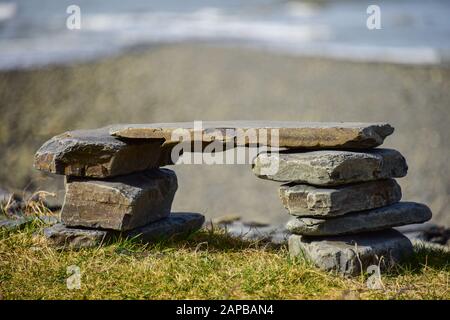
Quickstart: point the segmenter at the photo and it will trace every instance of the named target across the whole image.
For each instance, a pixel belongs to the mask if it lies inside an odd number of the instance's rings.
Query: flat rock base
[[[355,235],[324,237],[309,237],[297,235],[291,235],[289,239],[289,250],[291,257],[303,257],[309,260],[321,269],[328,271],[334,271],[343,275],[354,276],[361,273],[361,266],[364,273],[370,265],[379,265],[383,269],[390,268],[413,253],[413,246],[410,240],[399,232],[392,229],[383,231]]]
[[[44,236],[53,246],[76,249],[96,247],[108,242],[115,238],[120,237],[135,238],[144,242],[151,242],[165,240],[176,237],[185,235],[196,231],[202,227],[205,219],[203,215],[196,213],[173,213],[168,217],[149,224],[143,227],[138,228],[125,232],[121,232],[110,230],[103,230],[68,227],[62,224],[58,224],[44,229]]]

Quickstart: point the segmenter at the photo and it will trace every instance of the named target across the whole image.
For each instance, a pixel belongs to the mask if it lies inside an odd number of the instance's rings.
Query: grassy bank
[[[203,230],[180,242],[170,242],[147,245],[121,240],[104,247],[74,251],[59,251],[48,246],[42,236],[32,237],[41,230],[42,226],[35,223],[20,231],[0,233],[0,294],[3,299],[198,299],[407,299],[450,299],[449,281],[450,277],[450,253],[416,247],[415,258],[382,276],[384,290],[369,290],[366,285],[366,277],[348,279],[318,270],[302,259],[290,259],[285,246],[274,248],[263,243],[249,242],[231,238],[219,230]],[[81,289],[68,290],[66,284],[67,266],[77,265],[81,272]]]

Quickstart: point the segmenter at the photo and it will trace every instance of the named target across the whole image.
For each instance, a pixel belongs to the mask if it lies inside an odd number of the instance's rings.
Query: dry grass
[[[129,240],[121,240],[104,247],[74,251],[59,251],[48,246],[41,236],[32,237],[43,226],[36,221],[19,232],[2,232],[0,236],[0,295],[5,299],[192,299],[449,299],[450,254],[435,250],[418,248],[414,259],[382,277],[385,290],[369,290],[366,285],[366,277],[348,279],[318,270],[302,259],[290,259],[286,247],[274,248],[261,243],[241,241],[230,237],[218,230],[203,230],[180,242],[169,242],[150,245],[142,245]],[[81,271],[81,290],[70,290],[66,288],[67,266],[78,265]]]

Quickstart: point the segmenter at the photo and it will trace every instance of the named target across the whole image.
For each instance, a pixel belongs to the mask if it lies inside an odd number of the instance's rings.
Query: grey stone
[[[399,232],[391,229],[382,231],[361,234],[329,237],[311,237],[296,235],[291,235],[288,240],[289,250],[291,257],[303,257],[310,261],[320,268],[327,271],[333,271],[345,275],[354,276],[366,271],[370,265],[379,265],[383,269],[392,267],[408,257],[413,253],[413,246],[410,240]]]
[[[202,226],[205,219],[203,215],[195,213],[174,213],[165,218],[151,223],[143,227],[137,228],[131,231],[121,232],[110,230],[101,230],[82,228],[69,227],[62,224],[58,224],[44,229],[44,237],[53,245],[59,247],[74,248],[74,249],[94,247],[108,243],[118,237],[131,238],[144,242],[152,242],[165,240],[173,238],[177,238],[199,230]]]
[[[429,208],[422,204],[411,202],[401,202],[388,206],[359,212],[351,213],[338,217],[326,219],[304,218],[294,218],[287,223],[287,229],[291,232],[295,234],[314,236],[339,235],[343,234],[356,233],[386,229],[393,227],[405,225],[409,224],[422,223],[431,219],[432,214]]]
[[[390,149],[371,149],[373,150],[363,152],[328,150],[305,152],[284,152],[268,154],[262,153],[258,155],[253,164],[253,171],[258,177],[271,180],[285,182],[294,182],[303,183],[320,186],[333,186],[368,181],[406,176],[408,167],[405,159],[398,151]]]
[[[278,147],[319,149],[334,148],[369,148],[381,145],[386,137],[394,131],[393,127],[386,123],[310,123],[294,121],[203,121],[198,132],[199,139],[204,143],[217,142],[221,143],[234,142],[234,145],[245,145],[258,144]],[[176,123],[133,124],[125,124],[112,126],[110,131],[112,135],[132,139],[163,139],[165,144],[178,143],[173,138],[174,130],[183,129],[189,134],[191,140],[194,140],[194,122],[181,122]],[[249,134],[251,129],[257,137],[263,137],[255,142],[243,138],[240,144],[239,133]],[[271,138],[267,139],[267,131],[271,132],[270,129],[278,129],[278,145],[274,145]]]
[[[0,215],[0,229],[5,229],[9,231],[13,231],[18,230],[23,228],[27,225],[35,221],[39,222],[46,225],[54,225],[60,221],[54,216],[47,215],[39,216],[23,216],[25,215],[17,216],[8,216]]]
[[[109,231],[102,230],[88,229],[73,228],[67,227],[60,223],[54,225],[50,227],[44,228],[43,232],[44,236],[49,242],[52,246],[61,247],[75,249],[97,247],[107,241],[110,235]]]
[[[150,242],[183,236],[196,231],[200,229],[205,221],[205,217],[203,215],[196,213],[173,213],[168,217],[157,221],[136,229],[130,231],[126,233],[126,237],[138,238],[144,242]]]
[[[170,147],[161,147],[162,140],[146,141],[137,140],[129,141],[123,141],[109,135],[109,127],[99,129],[70,131],[54,137],[42,145],[40,149],[36,152],[34,162],[34,167],[40,170],[52,173],[75,176],[101,178],[116,176],[158,167],[168,164],[172,164],[170,157]]]
[[[33,220],[31,217],[19,217],[12,219],[8,218],[0,219],[0,229],[5,229],[3,230],[11,231],[18,230],[23,228]]]
[[[310,217],[330,217],[339,216],[351,212],[366,210],[389,205],[398,202],[402,198],[401,188],[395,180],[391,179],[387,179],[333,187],[334,188],[320,188],[312,186],[294,183],[282,185],[279,190],[279,194],[283,204],[290,214],[295,216]]]
[[[168,216],[177,187],[177,177],[173,171],[166,169],[152,169],[143,172],[101,180],[73,177],[67,177],[65,200],[61,215],[61,220],[65,225],[76,227],[80,226],[85,227],[109,229],[123,231],[133,229]]]
[[[49,226],[54,225],[60,222],[60,220],[55,216],[45,215],[47,216],[41,216],[37,217],[38,220],[44,224],[49,225]]]
[[[254,226],[250,226],[242,222],[238,221],[233,221],[235,222],[224,224],[218,224],[219,227],[226,230],[227,234],[232,237],[237,238],[248,241],[254,241],[269,242],[275,245],[286,244],[289,234],[284,225],[276,225]]]

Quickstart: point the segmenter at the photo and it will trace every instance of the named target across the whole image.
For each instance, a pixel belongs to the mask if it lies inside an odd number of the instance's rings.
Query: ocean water
[[[101,1],[97,0],[28,0],[6,1],[0,0],[0,69],[25,68],[58,63],[68,63],[112,55],[131,48],[156,44],[195,41],[219,45],[246,46],[298,55],[317,56],[351,60],[374,61],[414,64],[437,64],[448,63],[450,56],[450,0],[387,0],[373,1],[349,0],[327,1],[237,0],[217,1],[186,0],[182,1],[166,0],[149,1],[137,0],[120,1],[116,0]],[[65,25],[69,15],[65,10],[74,3],[81,8],[81,30],[69,30]],[[377,4],[381,11],[381,30],[369,30],[366,25],[368,5]]]

